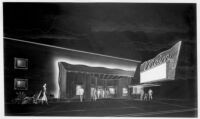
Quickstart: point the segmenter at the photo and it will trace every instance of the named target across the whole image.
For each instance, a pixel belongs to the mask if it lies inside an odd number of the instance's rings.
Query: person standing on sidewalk
[[[142,87],[140,90],[140,99],[142,102],[144,95],[144,89]]]
[[[84,89],[82,88],[78,89],[80,90],[80,102],[82,102],[83,101]]]
[[[148,99],[148,93],[146,91],[144,94],[144,101],[147,101]]]
[[[153,99],[153,95],[152,97],[153,93],[152,89],[149,89],[148,92],[149,100],[152,100]]]
[[[93,101],[96,101],[97,99],[97,92],[96,88],[94,88],[93,93]]]
[[[42,92],[42,96],[41,101],[42,99],[42,105],[45,101],[46,104],[48,104],[47,96],[46,95],[47,91],[45,90],[47,90],[46,86],[46,82],[43,86]]]

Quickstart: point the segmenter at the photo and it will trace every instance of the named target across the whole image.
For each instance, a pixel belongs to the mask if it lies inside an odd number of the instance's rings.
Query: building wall
[[[56,74],[56,69],[58,68],[58,64],[55,63],[56,59],[69,59],[74,61],[75,60],[82,60],[90,62],[92,64],[100,64],[110,65],[110,64],[118,66],[132,68],[134,71],[134,67],[136,67],[137,63],[138,62],[128,61],[100,56],[96,56],[89,54],[79,53],[71,51],[68,51],[60,49],[47,47],[33,44],[25,43],[7,39],[5,37],[4,42],[4,70],[5,98],[6,102],[9,102],[16,97],[16,92],[18,92],[14,90],[14,78],[24,78],[29,79],[28,82],[28,90],[24,92],[28,95],[26,96],[31,96],[36,93],[38,93],[42,89],[42,85],[47,82],[47,92],[48,94],[52,94],[56,95],[59,90],[58,83],[58,74]],[[24,70],[14,69],[14,59],[15,57],[22,58],[27,58],[28,60],[28,70]]]

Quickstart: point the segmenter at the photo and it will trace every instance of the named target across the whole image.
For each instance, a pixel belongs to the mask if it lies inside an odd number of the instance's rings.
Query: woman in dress
[[[47,88],[46,90],[46,82],[43,86],[42,95],[42,99],[41,97],[42,103],[43,105],[44,101],[47,105],[48,103],[48,102],[46,94],[47,90],[46,92]]]

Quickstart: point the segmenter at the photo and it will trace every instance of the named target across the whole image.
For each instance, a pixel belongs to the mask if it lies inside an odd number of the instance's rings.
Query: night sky
[[[187,78],[193,78],[197,76],[195,75],[196,69],[196,4],[161,4],[117,3],[42,3],[39,4],[35,3],[3,3],[4,29],[4,36],[9,37],[38,42],[80,50],[97,53],[136,60],[143,62],[154,57],[159,53],[171,47],[176,43],[181,40],[183,41],[179,60],[179,72],[183,71],[185,72],[189,71],[194,72],[187,74]]]

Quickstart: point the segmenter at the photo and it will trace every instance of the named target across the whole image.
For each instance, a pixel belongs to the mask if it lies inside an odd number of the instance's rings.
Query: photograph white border
[[[158,0],[2,0],[1,4],[0,5],[1,9],[0,10],[1,17],[0,22],[1,27],[0,34],[1,38],[0,45],[0,67],[0,76],[2,80],[1,81],[0,85],[1,89],[0,92],[1,96],[0,101],[0,108],[1,106],[0,117],[1,119],[5,118],[7,119],[14,118],[21,119],[25,119],[28,117],[26,116],[10,116],[12,117],[5,116],[4,99],[5,94],[4,93],[4,56],[3,51],[4,53],[3,44],[3,2],[82,2],[86,3],[95,2],[105,2],[103,3],[110,2],[137,3],[196,3],[197,5],[197,44],[197,68],[198,70],[200,67],[199,63],[200,55],[200,48],[199,43],[200,45],[199,35],[198,31],[199,31],[200,26],[198,22],[200,18],[199,11],[200,5],[200,1],[196,0],[162,0],[164,1]],[[27,116],[32,119],[45,118],[43,119],[56,118],[68,119],[75,118],[81,118],[79,117],[39,117]],[[200,81],[198,81],[200,72],[197,70],[197,79],[198,87],[197,85],[198,99],[198,117],[200,116],[199,109],[200,105],[199,100],[200,91],[198,91],[199,87],[198,89],[199,83]],[[96,117],[94,118],[107,119],[117,119],[114,117]],[[92,119],[95,117],[80,117],[83,119]],[[150,117],[144,117],[142,118],[138,118],[141,119],[147,119]],[[155,119],[160,119],[162,118],[154,117],[152,118]],[[125,119],[124,117],[120,118],[121,119]],[[136,118],[138,117],[133,117]],[[171,117],[170,119],[172,119]]]

